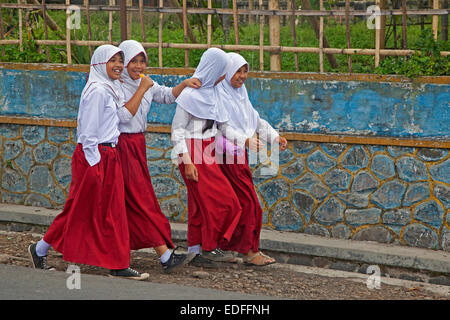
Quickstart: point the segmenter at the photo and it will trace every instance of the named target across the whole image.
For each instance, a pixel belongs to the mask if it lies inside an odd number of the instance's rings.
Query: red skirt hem
[[[232,237],[229,242],[221,247],[224,250],[230,250],[245,254],[251,250],[256,253],[259,249],[260,235],[262,224],[262,209],[260,205],[259,200],[254,187],[253,178],[248,163],[248,158],[246,153],[245,158],[245,163],[239,163],[235,157],[234,162],[226,164],[225,156],[220,167],[222,171],[231,184],[238,198],[242,209],[242,213],[240,219]]]
[[[230,183],[226,178],[218,165],[215,161],[214,148],[210,148],[210,144],[214,142],[214,139],[209,140],[187,139],[187,143],[190,148],[191,159],[195,159],[195,165],[198,171],[198,182],[187,179],[185,175],[185,167],[183,163],[179,164],[179,169],[187,187],[188,199],[188,245],[191,246],[201,244],[203,250],[210,251],[222,245],[225,245],[231,238],[240,218],[242,210],[237,197]]]
[[[113,269],[121,269],[129,267],[130,258],[129,235],[125,209],[123,181],[120,162],[116,148],[98,146],[101,157],[100,162],[91,167],[85,159],[81,144],[78,144],[72,157],[72,179],[67,200],[63,211],[55,218],[44,237],[45,241],[50,244],[57,251],[63,254],[63,259],[70,262],[90,265]]]
[[[119,137],[118,150],[121,158],[125,189],[125,200],[129,231],[130,233],[130,245],[131,249],[135,250],[143,248],[151,248],[166,245],[170,248],[175,248],[171,238],[171,227],[169,221],[160,208],[151,180],[147,163],[145,138],[143,133],[138,133],[132,134],[122,133]]]

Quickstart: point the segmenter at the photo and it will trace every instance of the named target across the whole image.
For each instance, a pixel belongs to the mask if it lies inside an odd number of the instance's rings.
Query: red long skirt
[[[209,140],[191,139],[186,139],[191,157],[198,171],[198,182],[187,179],[185,175],[185,167],[183,163],[179,164],[179,168],[187,187],[188,199],[188,246],[201,245],[203,250],[210,251],[220,246],[226,245],[231,238],[241,215],[242,210],[237,197],[230,183],[226,178],[215,160],[214,147],[214,138]]]
[[[67,201],[63,210],[54,220],[44,237],[45,241],[52,245],[54,249],[63,254],[63,259],[70,262],[90,265],[113,269],[129,268],[130,258],[129,234],[125,208],[123,179],[121,165],[117,149],[103,146],[98,146],[102,161],[91,167],[86,160],[81,144],[78,144],[72,157],[72,178]]]
[[[223,161],[220,165],[221,170],[230,182],[238,198],[243,211],[238,224],[229,243],[220,248],[224,250],[230,250],[245,254],[251,250],[256,253],[259,249],[260,235],[262,224],[262,211],[254,186],[252,175],[248,165],[248,157],[246,152],[245,157],[245,163],[237,163],[237,156],[232,163],[226,162],[226,156],[223,157]]]
[[[147,164],[145,138],[143,133],[130,134],[122,133],[119,137],[118,149],[121,160],[125,187],[125,200],[130,236],[130,245],[131,249],[136,250],[142,248],[151,248],[166,245],[170,248],[174,247],[171,238],[171,228],[168,220],[161,210],[155,193],[152,184]]]

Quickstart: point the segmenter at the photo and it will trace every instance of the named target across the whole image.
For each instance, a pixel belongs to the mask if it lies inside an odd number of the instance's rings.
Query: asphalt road
[[[0,264],[0,300],[120,300],[256,300],[275,299],[271,297],[245,294],[236,292],[190,287],[172,284],[153,283],[149,281],[138,281],[102,276],[75,273],[71,274],[59,271],[46,271],[4,264]],[[75,278],[79,275],[79,281]]]

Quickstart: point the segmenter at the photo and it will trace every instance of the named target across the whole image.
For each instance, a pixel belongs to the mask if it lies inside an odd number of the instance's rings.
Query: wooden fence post
[[[66,42],[67,58],[67,62],[68,64],[72,64],[71,49],[71,30],[70,15],[68,11],[66,9]],[[70,6],[70,0],[66,0],[66,5],[69,6]]]
[[[3,30],[3,26],[2,9],[2,5],[0,1],[0,40],[3,40],[4,38]],[[1,55],[4,56],[5,54],[4,48],[5,47],[1,46]]]
[[[19,9],[19,44],[20,52],[23,52],[23,26],[22,9]],[[21,0],[18,0],[18,4],[21,4]]]
[[[211,14],[208,14],[207,17],[207,45],[209,49],[211,47],[212,35],[212,18]],[[208,0],[208,9],[211,9],[212,7],[212,0]]]
[[[402,49],[407,49],[407,15],[406,13],[407,9],[406,4],[406,0],[402,0],[402,13],[403,11],[402,18]]]
[[[163,14],[161,11],[159,14],[159,20],[158,39],[158,51],[159,67],[161,68],[163,67],[162,50],[162,38],[163,20]],[[159,7],[162,8],[164,3],[163,0],[159,0]]]
[[[270,46],[280,46],[280,17],[275,15],[271,15],[269,19],[269,26]],[[281,56],[280,52],[272,53],[271,51],[270,58],[270,71],[281,71]],[[268,0],[268,10],[279,10],[279,4],[278,0]]]
[[[264,42],[264,17],[265,16],[261,15],[259,17],[260,22],[259,25],[259,55],[260,71],[263,71],[264,69],[264,48],[263,50]],[[259,0],[259,10],[262,10],[263,6],[263,0]]]
[[[383,15],[381,16],[380,17],[380,49],[385,49],[385,44],[386,26],[387,16]],[[383,10],[388,9],[388,4],[387,0],[376,0],[379,1],[380,10],[382,11]],[[380,59],[383,59],[383,56],[380,56]]]
[[[127,4],[126,0],[119,0],[120,4],[120,41],[124,41],[127,40]]]
[[[108,35],[108,40],[111,44],[112,42],[112,36],[113,18],[113,11],[109,11],[109,18]],[[109,0],[109,5],[112,6],[115,4],[115,0]]]
[[[377,15],[375,17],[375,57],[374,61],[375,67],[379,67],[380,57],[380,50],[382,47],[382,42],[384,43],[381,38],[381,17]],[[381,0],[376,0],[376,4],[379,8],[381,12]]]
[[[437,40],[438,36],[438,15],[433,15],[432,22],[433,35],[435,40]],[[439,0],[433,0],[433,9],[439,9]]]
[[[346,36],[347,44],[347,48],[351,48],[350,31],[350,19],[349,15],[350,11],[350,0],[346,0],[345,3],[345,11],[346,15],[345,16]],[[350,55],[348,55],[348,69],[349,73],[352,73],[352,56]]]
[[[320,72],[324,72],[323,57],[323,39],[324,35],[323,33],[324,21],[324,17],[322,16],[320,16],[319,21],[319,68]],[[323,11],[324,9],[324,7],[323,0],[320,0],[320,10]]]
[[[232,2],[233,10],[233,25],[235,37],[235,44],[238,45],[239,43],[239,34],[238,23],[237,4],[237,0],[233,0]],[[239,54],[239,51],[238,52]]]
[[[46,7],[45,0],[42,0],[42,8],[43,14],[44,30],[45,40],[48,40],[48,35],[47,20]],[[46,45],[46,58],[48,63],[50,63],[49,50],[48,45]]]
[[[131,39],[132,37],[132,28],[133,14],[131,11],[127,11],[127,39]],[[126,0],[126,7],[132,7],[132,0]]]
[[[86,8],[86,12],[88,28],[88,40],[90,41],[92,40],[92,36],[90,20],[89,5],[89,0],[84,0],[84,4]],[[92,51],[92,47],[88,45],[90,56],[91,59],[93,53]]]
[[[144,21],[144,13],[143,11],[144,7],[143,0],[139,0],[139,14],[141,26],[142,40],[144,42],[146,42],[145,26]]]
[[[448,15],[445,15],[441,16],[441,40],[446,41],[448,41]],[[448,7],[448,0],[443,0],[442,5],[442,9],[447,9]]]
[[[297,5],[295,0],[288,0],[288,7],[291,11],[292,9],[293,14],[290,18],[291,30],[291,35],[292,33],[294,47],[298,46],[297,42],[296,29],[296,17],[294,14],[297,9]],[[299,71],[299,53],[295,53],[295,65],[296,71]]]
[[[183,23],[184,41],[186,43],[188,43],[188,39],[187,32],[188,27],[187,8],[187,1],[185,0],[183,0]],[[188,67],[189,65],[189,51],[187,48],[185,51],[185,67]],[[161,1],[161,5],[162,7],[163,0],[159,0]]]
[[[248,19],[248,23],[249,25],[253,25],[255,20],[253,15],[251,14],[249,14]],[[249,10],[253,10],[254,8],[254,0],[248,0],[248,8]]]

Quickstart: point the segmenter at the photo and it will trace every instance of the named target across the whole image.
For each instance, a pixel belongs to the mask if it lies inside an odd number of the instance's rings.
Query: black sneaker
[[[229,251],[225,251],[219,248],[217,248],[211,251],[202,251],[202,255],[207,259],[217,262],[234,262],[236,258],[235,254],[233,252]]]
[[[142,273],[142,274],[135,270],[130,268],[125,268],[127,269],[110,270],[110,275],[108,276],[114,277],[118,277],[127,279],[138,280],[145,280],[149,278],[149,274],[147,273]]]
[[[55,270],[55,268],[47,265],[47,256],[38,256],[36,252],[36,247],[37,243],[33,243],[28,247],[28,251],[33,267],[33,268],[37,269],[50,270]]]
[[[199,254],[196,254],[196,256],[188,264],[196,267],[211,268],[218,268],[218,266],[214,261],[204,258],[203,255]]]
[[[195,257],[195,253],[181,254],[176,254],[175,251],[178,248],[174,248],[176,249],[173,249],[172,253],[168,261],[164,263],[161,262],[163,270],[165,273],[169,273],[178,268],[188,263]]]

